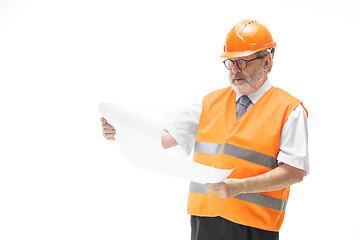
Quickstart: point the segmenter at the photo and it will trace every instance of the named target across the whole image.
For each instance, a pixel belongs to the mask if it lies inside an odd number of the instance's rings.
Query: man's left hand
[[[239,179],[227,179],[222,182],[218,183],[207,183],[206,182],[205,187],[211,191],[212,191],[218,196],[222,198],[227,199],[237,195],[236,187],[235,187],[239,181]]]

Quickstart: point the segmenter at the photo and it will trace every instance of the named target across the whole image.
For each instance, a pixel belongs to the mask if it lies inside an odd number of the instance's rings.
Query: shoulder
[[[279,102],[282,102],[286,104],[292,109],[289,110],[297,110],[294,112],[299,113],[305,113],[306,116],[308,116],[308,112],[306,108],[304,107],[303,102],[289,93],[277,87],[272,87],[274,98],[278,99]]]
[[[272,91],[273,95],[277,97],[280,100],[285,100],[296,103],[301,103],[301,101],[300,100],[289,93],[280,88],[276,87],[272,87]]]

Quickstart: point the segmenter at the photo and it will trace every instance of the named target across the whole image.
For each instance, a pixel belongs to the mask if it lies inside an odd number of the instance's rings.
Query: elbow
[[[167,143],[162,140],[161,142],[163,149],[167,149],[171,147],[170,146],[166,144]]]
[[[286,175],[289,180],[290,185],[297,183],[298,183],[302,182],[306,174],[306,172],[305,170],[294,167],[287,164],[285,164],[281,166],[286,171]]]
[[[168,149],[169,147],[168,143],[167,145],[166,137],[166,133],[163,132],[165,131],[164,129],[161,135],[161,142],[163,149]]]
[[[295,179],[295,183],[299,183],[302,182],[306,174],[306,171],[305,171],[301,169],[299,169],[295,175],[296,175]]]
[[[296,183],[299,183],[303,181],[304,176],[299,176]]]
[[[164,129],[163,130],[161,136],[161,142],[163,149],[167,149],[171,147],[176,146],[178,144],[174,138]]]

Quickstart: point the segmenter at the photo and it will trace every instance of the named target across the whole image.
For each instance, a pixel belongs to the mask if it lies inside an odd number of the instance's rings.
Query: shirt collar
[[[267,79],[263,84],[257,91],[253,93],[248,95],[249,98],[252,102],[254,104],[272,87],[270,84],[268,77]],[[237,93],[236,94],[236,101],[244,94]]]

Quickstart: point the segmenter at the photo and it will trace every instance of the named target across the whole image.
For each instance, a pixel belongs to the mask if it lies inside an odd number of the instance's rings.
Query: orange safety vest
[[[236,120],[236,93],[230,87],[218,90],[209,94],[203,99],[202,110],[197,132],[194,153],[194,161],[206,165],[222,169],[235,169],[228,178],[242,179],[262,174],[273,169],[278,166],[277,157],[280,147],[280,135],[283,127],[293,109],[302,102],[279,88],[272,87],[257,101],[255,105],[238,120]],[[241,194],[228,199],[221,198],[206,189],[203,184],[191,182],[188,203],[188,213],[192,215],[213,217],[220,216],[233,222],[244,225],[271,231],[279,231],[282,223],[289,194],[290,187],[285,188],[277,191]]]

